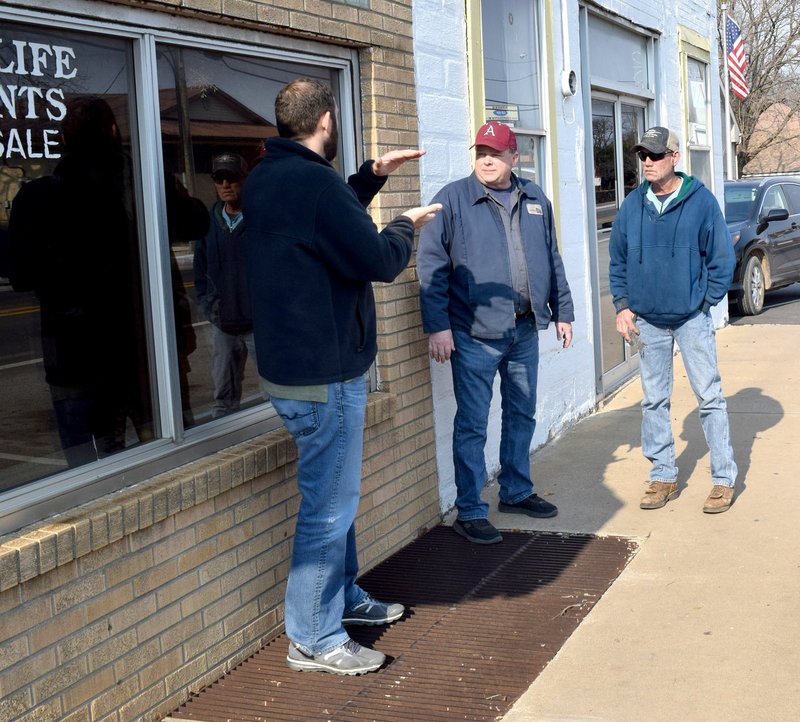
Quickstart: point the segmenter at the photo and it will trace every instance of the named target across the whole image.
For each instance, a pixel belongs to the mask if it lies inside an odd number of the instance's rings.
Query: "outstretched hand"
[[[372,172],[377,176],[387,176],[398,168],[404,163],[409,160],[414,160],[419,158],[427,152],[425,150],[411,149],[400,149],[389,151],[373,161],[372,168]]]
[[[431,205],[409,209],[402,213],[401,215],[408,217],[412,220],[416,228],[420,228],[434,219],[437,212],[442,209],[442,203],[437,203]]]

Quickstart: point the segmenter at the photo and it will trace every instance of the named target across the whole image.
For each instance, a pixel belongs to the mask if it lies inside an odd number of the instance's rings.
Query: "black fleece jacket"
[[[390,282],[407,266],[412,250],[414,227],[412,220],[400,215],[379,232],[365,208],[387,179],[373,175],[370,160],[345,182],[329,162],[300,143],[283,138],[268,139],[264,158],[249,175],[243,191],[243,211],[248,227],[245,244],[259,373],[267,380],[280,385],[317,385],[349,380],[365,373],[374,360],[377,351],[375,309],[371,281]]]

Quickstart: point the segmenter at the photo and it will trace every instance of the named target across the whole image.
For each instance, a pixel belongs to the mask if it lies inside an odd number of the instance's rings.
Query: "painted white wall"
[[[556,158],[551,159],[546,192],[557,200],[555,210],[559,226],[561,249],[576,311],[573,346],[566,350],[558,347],[553,326],[540,334],[540,360],[536,431],[531,449],[537,448],[595,408],[595,376],[589,223],[586,210],[587,174],[584,162],[585,130],[581,93],[564,99],[559,89],[563,64],[560,1],[554,0],[552,25],[553,67],[543,70],[550,83],[548,98],[554,120],[548,131],[556,140]],[[420,145],[428,151],[420,163],[422,198],[427,203],[444,184],[468,175],[472,169],[470,118],[465,6],[464,0],[414,0],[413,9],[415,66]],[[716,37],[715,6],[711,0],[664,0],[649,5],[611,0],[603,4],[610,10],[640,25],[661,31],[659,93],[655,106],[659,122],[681,129],[683,115],[679,55],[678,23],[706,37]],[[431,364],[441,511],[452,508],[455,498],[452,456],[452,425],[455,408],[449,364]],[[498,472],[500,429],[499,386],[496,382],[486,449],[487,470],[490,476]],[[569,68],[580,69],[579,12],[577,0],[567,0]],[[716,47],[712,49],[711,75],[712,123],[720,129],[719,81],[715,70]],[[722,140],[717,131],[714,138],[714,163],[720,199],[722,187]],[[723,322],[728,316],[725,302],[714,312]]]

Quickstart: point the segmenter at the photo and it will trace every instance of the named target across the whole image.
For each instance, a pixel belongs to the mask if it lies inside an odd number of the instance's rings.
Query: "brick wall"
[[[114,721],[159,718],[252,653],[282,629],[282,604],[298,498],[295,481],[296,451],[289,435],[282,429],[198,461],[0,539],[0,722],[24,720]],[[376,284],[379,325],[378,375],[381,391],[370,396],[367,412],[362,498],[357,521],[362,569],[379,562],[439,521],[429,369],[419,315],[414,264],[392,284]],[[360,50],[363,156],[372,157],[390,148],[418,145],[411,37],[411,1],[376,0],[368,2],[209,0],[147,3],[147,7],[211,20],[357,46]],[[411,163],[394,175],[373,208],[378,224],[420,201],[417,163]]]
[[[223,674],[282,630],[284,589],[299,498],[295,484],[296,450],[290,436],[281,429],[49,520],[0,542],[0,720],[113,720],[156,719]],[[374,393],[368,403],[362,502],[357,519],[362,569],[379,562],[439,520],[430,425],[421,418],[398,424],[403,394]]]

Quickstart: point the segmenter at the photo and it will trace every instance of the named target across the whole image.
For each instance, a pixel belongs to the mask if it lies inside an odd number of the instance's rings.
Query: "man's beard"
[[[327,161],[332,162],[336,157],[338,150],[338,141],[339,137],[338,126],[338,121],[335,115],[331,115],[331,129],[329,138],[325,142],[323,148],[324,152],[324,156]]]

